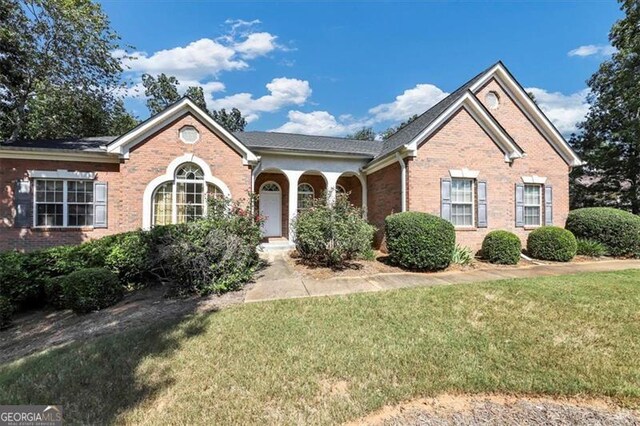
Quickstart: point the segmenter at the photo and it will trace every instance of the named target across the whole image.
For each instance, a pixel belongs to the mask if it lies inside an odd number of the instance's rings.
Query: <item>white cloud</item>
[[[274,78],[271,82],[265,85],[270,94],[255,98],[251,93],[240,93],[220,98],[209,99],[208,104],[210,108],[217,109],[225,108],[228,109],[236,107],[240,110],[249,122],[256,120],[261,112],[275,112],[286,106],[295,105],[303,105],[311,95],[312,91],[308,81],[290,78],[283,77],[279,78]]]
[[[314,111],[307,113],[299,111],[288,111],[288,121],[280,127],[270,130],[275,132],[298,133],[315,135],[334,136],[343,136],[348,133],[353,132],[361,128],[365,124],[353,121],[347,123],[340,121],[348,117],[341,117],[341,120],[336,119],[333,115],[326,111]]]
[[[234,45],[234,49],[241,54],[242,57],[246,59],[253,59],[260,56],[263,56],[277,49],[276,39],[277,37],[267,32],[262,32],[258,33],[253,33],[248,35],[245,40]]]
[[[533,87],[525,90],[534,94],[537,103],[542,110],[564,136],[568,136],[572,133],[577,131],[577,123],[583,121],[589,109],[589,105],[587,101],[587,96],[589,93],[589,89],[584,89],[575,93],[567,95],[559,92],[549,92],[543,89]]]
[[[598,56],[609,56],[617,51],[613,46],[609,45],[583,45],[568,52],[568,56],[575,56],[584,57],[597,55]]]
[[[393,102],[389,103],[381,104],[370,109],[369,112],[375,121],[379,122],[386,121],[400,122],[406,120],[413,115],[422,113],[434,105],[449,94],[432,84],[418,84],[413,88],[405,90],[402,94],[398,95]]]

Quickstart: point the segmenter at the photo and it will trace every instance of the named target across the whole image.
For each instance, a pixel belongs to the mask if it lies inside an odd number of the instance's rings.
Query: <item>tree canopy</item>
[[[352,134],[347,135],[346,137],[350,139],[365,140],[374,141],[377,135],[373,129],[374,128],[368,127],[362,127],[361,129]]]
[[[0,0],[0,118],[0,138],[12,141],[19,138],[28,138],[109,134],[134,123],[135,119],[125,111],[121,102],[121,61],[112,54],[121,48],[118,35],[111,29],[108,19],[99,5],[89,0]]]
[[[610,59],[603,62],[596,73],[587,81],[591,91],[588,99],[591,106],[585,121],[579,125],[581,133],[572,138],[571,143],[587,163],[584,167],[576,168],[572,174],[572,203],[574,207],[601,205],[610,205],[629,210],[636,214],[640,213],[640,195],[638,186],[640,182],[640,33],[640,3],[634,0],[623,0],[620,8],[625,12],[625,16],[613,25],[609,37],[612,46],[617,49]]]

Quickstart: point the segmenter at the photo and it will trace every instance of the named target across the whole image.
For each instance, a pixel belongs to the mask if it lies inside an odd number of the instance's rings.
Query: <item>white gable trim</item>
[[[516,104],[525,114],[529,120],[556,150],[567,164],[573,167],[583,165],[582,161],[573,150],[553,124],[527,94],[502,63],[498,63],[488,72],[484,76],[474,83],[470,89],[472,92],[477,93],[491,78],[495,78],[498,83]]]
[[[451,117],[463,107],[501,149],[505,155],[505,162],[510,162],[514,159],[523,157],[524,153],[517,147],[503,128],[499,126],[493,117],[488,114],[483,106],[471,92],[467,92],[457,101],[448,108],[432,123],[405,146],[410,151],[417,155],[419,145],[436,131]]]
[[[107,152],[112,153],[116,153],[128,159],[129,150],[147,137],[161,129],[169,122],[187,113],[191,113],[208,126],[210,130],[221,136],[232,148],[242,155],[244,165],[257,163],[258,158],[232,134],[221,126],[207,114],[204,112],[188,98],[184,98],[174,104],[110,143],[107,147]]]

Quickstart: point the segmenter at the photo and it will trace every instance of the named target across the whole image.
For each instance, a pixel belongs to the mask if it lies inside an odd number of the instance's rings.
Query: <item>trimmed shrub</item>
[[[347,197],[338,195],[333,205],[327,202],[325,197],[313,200],[307,208],[301,211],[293,222],[294,240],[298,254],[304,260],[315,264],[333,267],[341,267],[346,262],[356,258],[364,258],[370,255],[375,228],[363,219],[362,210],[351,205]]]
[[[594,257],[603,257],[606,253],[606,247],[602,244],[596,241],[586,239],[578,238],[577,241],[577,254],[580,255]]]
[[[578,238],[598,242],[604,245],[609,255],[616,256],[640,256],[640,217],[626,211],[605,207],[597,207],[593,208],[584,208],[570,211],[566,223],[566,229],[570,230]]]
[[[543,226],[531,232],[528,237],[527,242],[527,250],[529,255],[538,259],[565,262],[569,261],[576,255],[577,249],[577,244],[575,236],[569,231],[560,227],[548,226]]]
[[[12,317],[14,310],[13,306],[11,302],[8,298],[4,296],[0,296],[0,329],[4,329],[10,326],[12,322]]]
[[[47,304],[57,309],[62,309],[66,308],[66,306],[63,291],[63,284],[66,280],[66,276],[55,276],[47,279],[45,283],[44,288],[46,299]]]
[[[481,251],[482,257],[491,263],[510,265],[516,265],[519,261],[522,248],[520,238],[515,234],[505,230],[496,230],[488,233],[483,240]]]
[[[406,268],[426,270],[436,270],[446,268],[451,262],[455,246],[455,231],[453,225],[449,222],[436,216],[419,212],[404,212],[390,215],[385,220],[386,244],[391,262]]]
[[[42,306],[44,303],[44,296],[43,285],[46,278],[46,260],[40,252],[27,253],[27,254],[14,251],[0,253],[0,295],[8,298],[14,307],[22,309],[27,309]]]
[[[61,284],[64,301],[67,307],[72,309],[75,313],[87,313],[96,310],[102,309],[112,305],[121,300],[124,294],[124,290],[115,273],[105,268],[89,268],[82,270],[76,271],[64,277]]]
[[[473,255],[471,249],[467,247],[456,244],[452,257],[451,263],[461,265],[468,265],[472,263],[473,259]]]

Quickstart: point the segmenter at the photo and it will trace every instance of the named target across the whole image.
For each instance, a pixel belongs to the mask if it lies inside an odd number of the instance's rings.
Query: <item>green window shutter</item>
[[[105,182],[94,182],[94,222],[93,226],[96,228],[107,228],[107,202],[108,198],[107,183]]]

